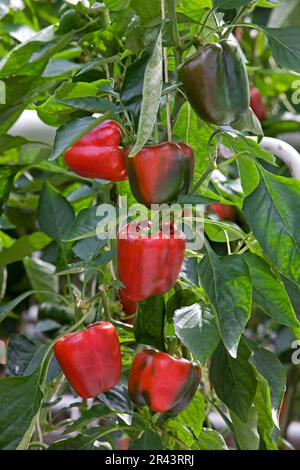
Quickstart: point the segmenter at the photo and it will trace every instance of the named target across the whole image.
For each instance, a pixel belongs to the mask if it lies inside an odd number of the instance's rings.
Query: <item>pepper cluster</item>
[[[131,147],[121,148],[122,130],[116,121],[104,121],[70,148],[65,154],[65,162],[74,172],[83,177],[101,179],[117,182],[128,178],[132,192],[137,201],[147,206],[175,201],[179,194],[186,194],[190,191],[193,179],[195,162],[194,153],[190,146],[181,142],[167,142],[143,147],[134,158],[130,157]],[[180,272],[186,247],[185,235],[172,224],[160,226],[154,233],[149,221],[131,222],[119,230],[117,245],[117,263],[119,279],[125,287],[117,291],[124,310],[131,324],[139,302],[151,296],[169,291],[175,284]],[[243,58],[238,47],[228,39],[202,47],[181,65],[178,71],[178,76],[183,85],[184,93],[197,114],[205,121],[218,125],[227,125],[241,118],[249,108],[250,100],[248,79]],[[95,397],[115,386],[119,382],[121,371],[121,351],[116,329],[110,322],[103,321],[89,325],[85,330],[65,335],[55,342],[54,353],[68,380],[78,394],[84,398]],[[201,374],[199,366],[183,358],[177,359],[166,353],[147,349],[137,354],[132,364],[129,375],[128,388],[131,399],[138,406],[148,405],[155,412],[177,414],[190,403],[199,385]],[[209,207],[222,218],[232,220],[236,217],[234,209],[215,204]]]

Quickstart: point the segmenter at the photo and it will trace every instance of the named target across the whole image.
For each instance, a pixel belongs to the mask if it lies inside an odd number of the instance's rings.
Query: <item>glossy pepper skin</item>
[[[67,166],[77,174],[84,177],[107,180],[114,182],[122,181],[127,179],[127,175],[124,158],[124,152],[120,144],[122,136],[121,126],[114,121],[106,120],[89,133],[83,137],[65,152],[64,159]]]
[[[194,153],[191,147],[183,143],[166,142],[158,145],[146,146],[132,158],[128,156],[132,148],[130,147],[125,150],[126,167],[132,192],[137,201],[149,207],[153,204],[158,204],[171,202],[175,200],[179,194],[185,194],[190,191],[193,179],[194,171]]]
[[[53,347],[55,356],[63,371],[67,379],[78,395],[84,398],[93,398],[115,386],[119,382],[121,371],[121,356],[119,340],[115,327],[111,323],[104,321],[92,324],[82,331],[68,334],[57,340]]]
[[[250,106],[253,111],[261,123],[262,122],[266,119],[266,109],[261,95],[258,89],[256,88],[251,88],[250,93]]]
[[[166,227],[158,232],[153,234],[149,233],[151,226],[150,222],[145,221],[139,223],[133,222],[128,224],[119,231],[117,243],[117,261],[119,277],[122,283],[126,286],[123,290],[125,295],[131,300],[135,302],[141,301],[153,295],[168,292],[174,285],[179,275],[185,253],[186,239],[184,233],[171,226]]]
[[[237,217],[237,213],[235,208],[234,207],[219,203],[209,204],[209,208],[223,220],[234,221],[235,221]]]
[[[148,405],[153,411],[161,413],[168,412],[175,415],[188,406],[196,392],[201,378],[201,372],[199,366],[184,359],[176,359],[168,354],[151,350],[146,350],[135,355],[130,371],[128,385],[128,389],[131,400],[138,406]]]
[[[250,102],[248,76],[242,55],[234,42],[228,40],[218,43],[212,43],[201,48],[193,55],[186,60],[178,69],[178,76],[183,85],[184,92],[191,105],[200,118],[207,122],[219,125],[227,125],[241,118],[249,108]]]

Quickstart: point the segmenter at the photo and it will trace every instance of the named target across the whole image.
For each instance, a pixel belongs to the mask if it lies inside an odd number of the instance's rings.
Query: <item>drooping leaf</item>
[[[248,421],[250,409],[255,397],[257,386],[257,381],[254,368],[249,362],[251,351],[248,347],[245,341],[241,341],[238,349],[238,353],[236,358],[231,357],[226,350],[221,342],[212,357],[210,369],[210,376],[211,382],[218,396],[228,408],[236,414],[241,421],[246,423]]]
[[[159,108],[162,90],[162,33],[160,32],[153,50],[152,56],[147,64],[145,71],[143,89],[143,98],[141,108],[137,137],[134,147],[130,153],[130,157],[136,155],[147,142],[152,134],[156,120],[157,113]]]
[[[153,49],[149,48],[143,55],[127,68],[121,92],[120,96],[123,106],[127,108],[132,115],[135,124],[136,130],[138,127],[138,125],[140,114],[143,97],[143,91],[145,74],[146,68],[151,57],[153,53]]]
[[[139,303],[138,312],[135,317],[134,326],[134,332],[136,340],[139,343],[149,345],[159,349],[165,352],[164,337],[164,329],[165,307],[164,297],[161,295],[156,295],[145,300]]]
[[[217,327],[216,320],[213,314],[206,305],[197,303],[192,305],[175,311],[174,322],[175,330],[176,334],[186,347],[191,351],[195,358],[199,360],[203,366],[207,360],[211,355],[220,341],[220,335]]]
[[[245,266],[242,257],[237,255],[222,257],[217,256],[210,248],[198,267],[199,271],[200,281],[216,311],[219,328],[223,342],[232,357],[236,357],[239,342],[242,334],[251,314],[252,296],[252,287],[247,268]]]

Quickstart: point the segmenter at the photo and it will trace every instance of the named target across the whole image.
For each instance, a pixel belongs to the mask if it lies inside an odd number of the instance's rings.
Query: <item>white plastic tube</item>
[[[268,137],[264,137],[259,145],[263,149],[268,151],[284,162],[289,169],[292,177],[300,180],[300,155],[296,149],[289,144],[281,140],[274,138]]]
[[[275,156],[284,162],[288,168],[290,172],[292,177],[300,180],[300,154],[296,149],[286,142],[282,140],[274,138],[268,137],[264,137],[258,145],[264,150],[268,151]],[[231,149],[221,144],[218,149],[219,155],[226,159],[228,159],[234,155]],[[255,137],[246,137],[255,141],[258,139]]]

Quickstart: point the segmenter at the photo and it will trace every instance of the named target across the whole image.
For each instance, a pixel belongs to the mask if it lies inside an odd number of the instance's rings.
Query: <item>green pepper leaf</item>
[[[68,201],[50,184],[46,183],[43,188],[41,193],[39,206],[38,209],[38,219],[42,230],[60,244],[64,238],[64,236],[68,231],[74,220],[74,212],[72,207]]]
[[[134,327],[134,332],[136,340],[139,343],[153,346],[161,351],[165,351],[164,336],[164,329],[165,307],[164,297],[161,295],[157,295],[140,302],[139,302],[137,315],[135,316]]]
[[[143,89],[143,98],[141,108],[137,137],[136,142],[129,156],[134,157],[148,141],[152,134],[156,120],[156,118],[160,103],[162,90],[162,33],[160,32],[153,50],[152,55],[146,67],[145,71]]]
[[[175,311],[174,320],[175,331],[177,335],[182,342],[200,362],[204,366],[207,360],[211,355],[217,346],[220,340],[220,335],[217,326],[215,318],[213,314],[206,305],[201,305],[197,303],[190,306],[181,308]]]
[[[267,34],[269,42],[274,58],[278,64],[289,69],[296,70],[300,70],[300,43],[299,45],[300,28],[293,27],[283,28],[269,28],[265,26],[258,27],[263,30]]]
[[[223,342],[232,357],[236,357],[239,342],[244,329],[251,315],[252,295],[252,286],[248,271],[241,256],[237,255],[222,257],[217,256],[210,248],[198,267],[199,271],[200,281],[216,312],[218,324]]]
[[[275,175],[265,170],[259,164],[260,177],[260,181],[257,187],[249,196],[245,198],[243,212],[249,225],[257,239],[261,245],[265,253],[272,261],[281,273],[297,284],[300,284],[300,220],[297,214],[300,213],[300,183],[298,180]]]
[[[26,449],[30,441],[33,432],[35,421],[39,412],[43,396],[39,384],[40,373],[39,370],[32,375],[24,377],[11,377],[5,378],[0,381],[0,393],[1,397],[0,406],[0,448],[3,450],[22,449]]]
[[[245,423],[248,421],[250,409],[255,397],[257,386],[257,381],[254,367],[248,362],[251,355],[251,351],[244,340],[239,345],[237,357],[232,359],[221,342],[212,357],[210,371],[210,380],[218,396],[228,408],[236,414],[241,421]]]

